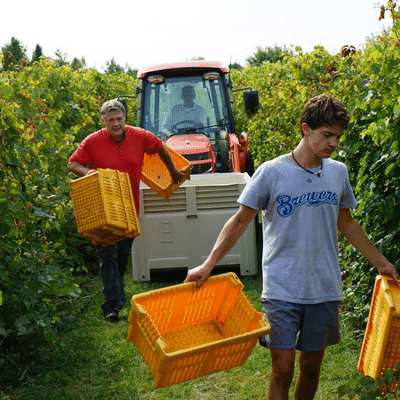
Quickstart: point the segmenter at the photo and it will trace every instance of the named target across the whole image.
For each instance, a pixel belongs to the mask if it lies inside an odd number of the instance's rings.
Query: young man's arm
[[[245,231],[250,223],[257,215],[258,211],[246,206],[242,205],[239,209],[226,223],[221,231],[211,252],[206,261],[201,265],[188,271],[187,277],[185,282],[196,281],[197,283],[197,287],[200,287],[209,277],[213,269],[229,252],[234,246]]]
[[[168,151],[164,145],[158,153],[161,159],[168,169],[172,179],[174,183],[179,183],[184,177],[186,175],[175,166],[171,157]]]
[[[400,277],[394,267],[379,251],[372,243],[356,220],[352,217],[349,209],[340,209],[337,224],[338,228],[350,243],[370,262],[377,268],[380,275],[386,275],[391,277],[396,280],[396,282],[400,283]]]

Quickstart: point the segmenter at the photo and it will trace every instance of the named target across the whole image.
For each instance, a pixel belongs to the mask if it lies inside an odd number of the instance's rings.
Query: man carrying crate
[[[168,151],[161,140],[151,133],[143,129],[125,125],[126,111],[123,105],[117,100],[110,100],[103,104],[100,111],[101,115],[101,120],[105,128],[88,135],[70,157],[68,163],[68,169],[80,177],[95,173],[97,168],[120,170],[129,174],[137,214],[139,214],[139,187],[143,163],[144,153],[150,154],[158,153],[161,159],[166,166],[174,183],[178,183],[184,178],[185,174],[176,168]],[[133,239],[128,238],[106,247],[97,244],[96,249],[100,264],[100,272],[105,300],[102,309],[106,320],[112,322],[120,321],[118,314],[125,303],[124,283],[123,276],[127,269]]]
[[[189,271],[185,282],[196,281],[199,287],[208,279],[212,270],[232,248],[260,210],[263,221],[263,290],[261,298],[265,316],[271,326],[271,332],[259,342],[270,349],[272,364],[268,398],[272,400],[287,399],[294,372],[296,349],[300,351],[299,358],[300,373],[296,383],[295,398],[303,400],[313,399],[316,392],[325,348],[340,342],[338,306],[343,296],[340,269],[338,259],[337,227],[353,246],[358,250],[377,268],[380,275],[388,275],[400,283],[400,278],[393,266],[370,241],[360,226],[351,216],[350,209],[357,205],[350,185],[346,165],[329,158],[339,144],[343,131],[347,129],[350,118],[343,106],[334,96],[320,95],[309,100],[303,109],[300,121],[302,138],[298,146],[290,153],[266,162],[259,167],[239,197],[240,208],[224,226],[207,260],[201,265]]]

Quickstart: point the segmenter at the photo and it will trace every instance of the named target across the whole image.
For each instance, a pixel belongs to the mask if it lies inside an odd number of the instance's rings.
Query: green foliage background
[[[310,97],[322,93],[332,93],[341,99],[351,114],[351,123],[338,151],[333,157],[347,164],[358,205],[354,214],[372,240],[383,254],[400,270],[400,210],[398,202],[400,191],[399,141],[400,137],[400,38],[400,18],[399,7],[389,1],[385,11],[393,18],[393,26],[390,32],[367,43],[362,51],[346,46],[340,54],[332,55],[321,47],[317,47],[311,54],[303,54],[301,48],[296,48],[296,53],[285,57],[281,62],[264,64],[260,68],[248,67],[241,71],[234,71],[232,75],[237,86],[252,86],[260,91],[260,111],[252,116],[248,124],[248,131],[256,165],[289,151],[300,141],[299,117],[303,105]],[[349,315],[363,330],[368,317],[376,270],[345,241],[341,241],[340,256]],[[245,118],[241,114],[238,118],[239,127],[238,131],[245,130]],[[244,108],[240,103],[236,109],[240,110]]]
[[[73,69],[68,65],[59,66],[53,61],[43,58],[29,66],[23,64],[11,71],[1,71],[0,77],[0,337],[40,333],[57,340],[57,327],[64,317],[59,304],[70,296],[79,296],[80,291],[76,278],[80,270],[85,270],[93,255],[92,245],[77,235],[69,193],[69,176],[66,166],[69,155],[86,135],[100,128],[99,109],[104,100],[123,94],[133,94],[137,85],[136,78],[124,73],[102,73],[88,69]],[[393,19],[393,27],[389,33],[366,44],[363,50],[354,51],[348,46],[341,54],[332,55],[320,46],[306,55],[300,47],[280,61],[231,71],[235,87],[251,86],[260,92],[260,110],[252,116],[245,115],[242,100],[238,99],[236,120],[238,132],[246,131],[250,138],[250,146],[256,165],[292,149],[300,139],[298,121],[303,105],[310,97],[323,92],[333,93],[344,102],[352,116],[351,123],[340,149],[334,156],[348,165],[351,180],[359,203],[355,212],[358,219],[382,252],[399,268],[400,238],[399,228],[400,212],[397,206],[400,190],[399,144],[400,134],[400,42],[399,38],[400,24],[398,7],[389,2],[386,9]],[[368,307],[376,271],[345,242],[341,242],[341,261],[350,316],[362,325],[368,316]],[[130,117],[129,124],[135,125],[136,102],[129,98]]]
[[[69,156],[80,141],[88,134],[100,128],[99,108],[106,99],[113,98],[136,87],[136,78],[123,74],[113,75],[100,73],[93,70],[73,70],[67,65],[57,67],[55,61],[44,59],[29,66],[22,66],[14,71],[8,71],[0,73],[0,268],[0,336],[27,335],[38,331],[50,338],[56,339],[56,327],[62,321],[58,305],[66,298],[79,295],[80,291],[73,274],[85,269],[93,254],[92,245],[77,235],[69,191],[69,176],[66,165]]]

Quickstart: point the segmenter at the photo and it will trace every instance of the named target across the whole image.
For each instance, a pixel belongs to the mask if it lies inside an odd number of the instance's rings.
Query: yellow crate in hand
[[[189,161],[181,155],[169,147],[165,145],[176,167],[180,170],[185,173],[185,177],[180,183],[174,183],[167,168],[161,159],[158,153],[156,153],[149,155],[145,153],[141,177],[142,181],[158,194],[168,200],[171,195],[186,179],[190,179],[190,175],[191,165]]]
[[[93,240],[97,243],[106,246],[129,237],[133,237],[140,234],[140,229],[137,217],[131,186],[128,174],[120,171],[109,169],[98,169],[96,173],[71,181],[70,186],[71,194],[78,233]]]
[[[175,384],[216,372],[242,365],[248,358],[260,337],[268,333],[271,328],[261,313],[256,311],[243,292],[243,285],[233,272],[210,277],[200,289],[196,289],[194,282],[177,285],[133,296],[131,302],[132,307],[129,318],[130,325],[127,341],[134,342],[155,378],[155,387],[159,388]]]

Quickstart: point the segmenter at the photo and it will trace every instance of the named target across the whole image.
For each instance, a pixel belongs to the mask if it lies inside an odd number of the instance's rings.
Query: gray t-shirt
[[[263,285],[262,299],[274,299],[297,303],[310,304],[341,300],[343,295],[338,255],[337,221],[339,208],[352,208],[357,205],[350,185],[346,166],[342,163],[328,158],[323,160],[323,169],[320,177],[311,174],[291,162],[286,154],[266,162],[259,167],[239,197],[237,202],[262,212],[263,238],[263,255],[262,259]],[[321,168],[309,169],[316,172]]]

